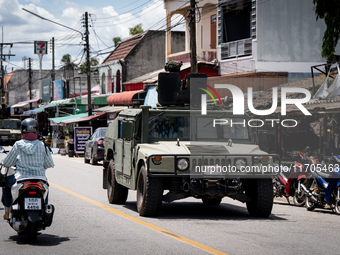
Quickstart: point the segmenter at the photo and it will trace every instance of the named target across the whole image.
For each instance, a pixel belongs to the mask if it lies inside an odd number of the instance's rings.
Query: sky
[[[57,69],[62,66],[60,61],[63,55],[70,54],[73,62],[77,64],[81,63],[85,61],[83,34],[85,30],[84,26],[83,28],[85,11],[89,13],[89,23],[91,26],[89,30],[91,57],[97,57],[101,63],[109,52],[113,50],[113,38],[119,36],[123,39],[129,37],[129,28],[141,23],[144,30],[165,30],[165,13],[163,0],[51,0],[0,0],[0,34],[1,42],[6,43],[13,43],[13,47],[4,46],[3,50],[3,54],[14,54],[10,58],[6,57],[5,67],[7,72],[15,70],[28,68],[28,61],[24,59],[31,58],[33,61],[33,69],[39,69],[39,60],[38,55],[34,54],[34,41],[48,41],[48,54],[43,56],[42,63],[42,69],[52,69],[51,38],[55,37],[55,65]],[[75,30],[73,30],[63,27],[39,18],[23,10],[23,8],[43,17],[64,25]]]

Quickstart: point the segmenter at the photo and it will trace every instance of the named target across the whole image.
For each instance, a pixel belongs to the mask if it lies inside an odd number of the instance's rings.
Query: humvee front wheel
[[[163,188],[163,183],[161,178],[157,178],[148,176],[146,170],[144,166],[142,166],[139,172],[137,182],[137,207],[139,215],[148,217],[151,216],[156,216],[159,212],[161,208],[162,204]]]
[[[271,179],[250,179],[245,182],[245,190],[246,194],[250,199],[250,201],[246,203],[248,212],[250,216],[261,217],[269,217],[271,213],[273,204],[273,188]]]
[[[123,186],[118,183],[117,182],[115,178],[115,171],[114,164],[113,160],[110,160],[108,167],[107,176],[107,191],[108,199],[109,203],[114,204],[123,204],[126,202],[128,195],[128,188],[127,188]]]

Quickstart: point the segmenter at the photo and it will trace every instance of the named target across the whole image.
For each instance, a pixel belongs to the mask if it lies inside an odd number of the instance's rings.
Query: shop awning
[[[77,118],[65,120],[60,122],[60,124],[64,125],[74,123],[86,121],[91,121],[97,119],[101,117],[106,116],[107,113],[105,112],[97,112],[94,114],[89,116],[85,116]]]
[[[40,113],[45,111],[46,108],[56,107],[56,105],[54,104],[48,104],[41,106],[41,107],[26,111],[22,114],[27,115],[28,115]]]
[[[50,104],[54,105],[58,106],[56,105],[71,104],[75,104],[76,101],[75,100],[77,99],[71,98],[67,99],[64,99],[52,101]]]
[[[49,120],[53,122],[58,124],[62,121],[73,119],[80,118],[88,115],[88,113],[81,113],[83,114],[79,114],[66,116],[61,117],[49,118]]]
[[[133,91],[126,91],[119,93],[114,94],[108,97],[107,102],[107,104],[112,105],[127,105],[131,104],[135,101],[139,101],[144,100],[146,92],[145,90],[135,90]]]
[[[123,110],[129,108],[126,106],[104,106],[106,107],[101,107],[93,110],[93,111],[98,112],[108,112],[106,113],[113,112],[119,112]]]
[[[37,98],[35,99],[28,100],[26,101],[20,102],[11,106],[13,108],[28,107],[30,103],[34,103],[39,101],[40,99],[41,101],[41,98]]]

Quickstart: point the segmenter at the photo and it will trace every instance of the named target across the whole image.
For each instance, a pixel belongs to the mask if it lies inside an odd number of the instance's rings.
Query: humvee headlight
[[[178,159],[177,162],[177,169],[181,171],[184,171],[188,169],[189,167],[189,163],[188,159],[182,158],[180,159]]]
[[[162,163],[162,156],[154,156],[152,159],[153,163],[156,165],[158,165]]]
[[[246,161],[243,159],[236,159],[235,162],[235,166],[237,170],[239,170],[244,167],[246,166]]]
[[[261,163],[266,164],[268,164],[270,159],[269,156],[262,156],[261,159]]]

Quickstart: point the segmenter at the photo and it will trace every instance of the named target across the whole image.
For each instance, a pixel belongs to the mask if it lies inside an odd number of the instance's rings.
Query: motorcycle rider
[[[3,217],[6,221],[9,217],[10,208],[12,201],[11,188],[19,177],[27,176],[39,176],[45,177],[45,172],[47,168],[54,167],[54,163],[51,154],[42,141],[38,140],[38,124],[36,120],[32,118],[27,118],[21,122],[21,140],[16,142],[11,150],[4,159],[2,163],[5,167],[16,166],[16,173],[7,177],[7,181],[6,185],[3,189],[2,202],[5,207],[5,213]]]

